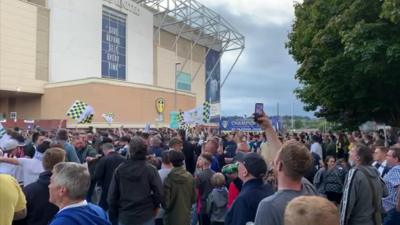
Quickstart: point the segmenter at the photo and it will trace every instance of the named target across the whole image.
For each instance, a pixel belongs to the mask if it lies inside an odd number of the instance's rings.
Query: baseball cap
[[[225,174],[230,174],[238,172],[238,163],[230,163],[232,164],[225,165],[222,169],[222,173]]]
[[[16,140],[12,139],[10,139],[6,141],[5,142],[3,145],[3,150],[5,151],[9,151],[15,149],[19,146],[19,144]]]
[[[261,178],[266,174],[267,170],[267,165],[265,161],[259,154],[255,153],[246,153],[243,158],[239,159],[238,158],[238,162],[241,162],[245,167],[250,174],[257,178]]]

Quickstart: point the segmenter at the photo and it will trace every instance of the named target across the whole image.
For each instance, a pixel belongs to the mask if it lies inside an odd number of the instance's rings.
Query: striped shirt
[[[396,165],[398,166],[393,167],[383,178],[385,182],[388,189],[389,195],[386,197],[382,199],[384,209],[387,212],[392,209],[396,207],[397,199],[397,188],[399,187],[400,183],[400,165]]]

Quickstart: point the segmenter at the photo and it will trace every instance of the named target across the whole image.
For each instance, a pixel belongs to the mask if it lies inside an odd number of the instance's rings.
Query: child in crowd
[[[213,187],[213,189],[208,198],[207,203],[207,211],[210,216],[211,225],[223,225],[227,211],[228,197],[228,191],[225,185],[225,178],[223,174],[221,173],[216,173],[212,176],[211,181],[211,183]]]

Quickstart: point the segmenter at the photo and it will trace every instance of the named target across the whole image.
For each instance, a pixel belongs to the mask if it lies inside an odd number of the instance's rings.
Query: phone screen
[[[263,110],[263,103],[256,103],[255,106],[255,115],[260,116],[262,116],[264,111]]]

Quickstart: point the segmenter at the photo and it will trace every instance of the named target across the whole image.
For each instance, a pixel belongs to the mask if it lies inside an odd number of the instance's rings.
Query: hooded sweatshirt
[[[116,169],[110,185],[108,196],[109,211],[110,218],[113,224],[118,224],[118,221],[123,224],[141,224],[153,218],[154,214],[154,209],[159,207],[162,201],[162,194],[163,192],[161,179],[156,168],[144,160],[135,160],[131,159],[124,162]]]
[[[165,204],[165,217],[164,215],[166,225],[185,225],[190,224],[191,212],[192,205],[196,199],[195,185],[195,181],[191,174],[182,167],[174,167],[171,171],[166,178],[164,182]]]
[[[62,210],[55,216],[50,225],[84,225],[110,225],[106,213],[99,207],[93,204],[89,203],[83,206],[77,207],[69,208]]]
[[[228,191],[226,187],[221,187],[223,188],[214,188],[210,194],[207,203],[207,211],[209,215],[211,215],[210,221],[213,222],[224,222],[227,211],[228,195]]]

